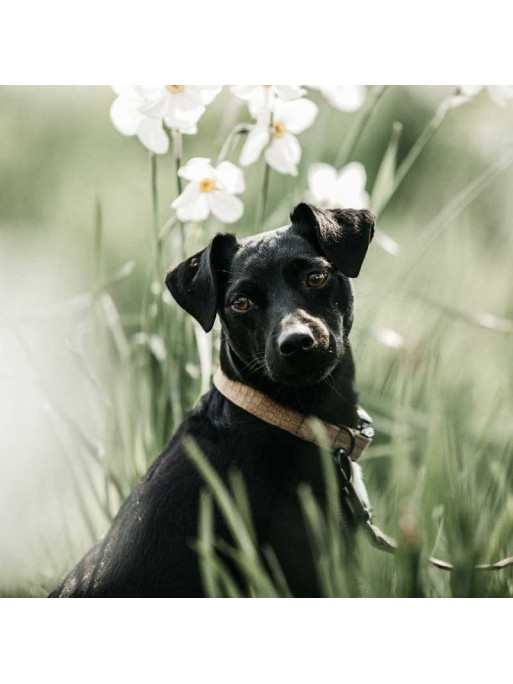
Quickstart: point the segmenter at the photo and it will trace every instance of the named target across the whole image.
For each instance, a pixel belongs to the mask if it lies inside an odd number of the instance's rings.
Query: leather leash
[[[371,418],[363,409],[358,408],[360,422],[357,429],[320,421],[326,433],[339,471],[341,483],[341,491],[356,522],[363,527],[372,545],[379,550],[393,554],[397,551],[399,545],[396,539],[385,533],[372,522],[372,510],[368,502],[368,496],[362,480],[355,488],[355,463],[370,444],[374,435]],[[309,424],[308,417],[278,403],[263,393],[242,383],[228,378],[219,366],[214,375],[214,384],[221,394],[237,406],[265,422],[288,432],[308,442],[317,443],[317,439]],[[494,571],[513,566],[513,556],[498,560],[494,563],[475,565],[473,569],[481,571]],[[428,559],[433,566],[445,571],[453,571],[454,565],[431,555]]]

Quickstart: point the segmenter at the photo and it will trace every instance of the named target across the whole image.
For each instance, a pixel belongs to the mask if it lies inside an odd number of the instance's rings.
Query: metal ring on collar
[[[350,457],[353,452],[355,447],[355,437],[354,433],[352,429],[346,426],[342,425],[338,425],[338,427],[346,432],[349,437],[350,445],[348,449],[339,448],[336,452],[340,451],[344,453],[342,454]]]

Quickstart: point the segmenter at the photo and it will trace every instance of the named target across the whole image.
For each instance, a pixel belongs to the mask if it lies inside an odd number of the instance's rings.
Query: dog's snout
[[[290,313],[277,320],[267,336],[266,360],[271,378],[280,382],[292,385],[305,384],[305,377],[312,378],[307,384],[311,384],[318,378],[325,375],[326,368],[330,367],[334,356],[330,348],[330,333],[323,320],[313,316],[306,311],[298,310]]]
[[[296,353],[302,351],[306,351],[310,349],[314,346],[315,342],[313,335],[308,329],[303,329],[299,330],[283,331],[278,338],[278,346],[281,356],[291,356]]]

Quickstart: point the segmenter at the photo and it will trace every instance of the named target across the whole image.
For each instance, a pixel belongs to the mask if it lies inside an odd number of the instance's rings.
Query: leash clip
[[[362,481],[358,487],[354,485],[354,468],[351,456],[352,446],[348,451],[341,448],[335,450],[333,455],[338,466],[340,478],[341,492],[348,506],[354,521],[358,524],[364,524],[366,527],[372,524],[372,511],[368,505],[367,501],[367,497],[363,498],[358,490],[362,487],[365,489]]]
[[[352,466],[352,462],[350,456],[350,451],[340,448],[335,450],[334,454],[334,458],[339,470],[341,481],[341,486],[345,487],[351,483],[353,475]]]

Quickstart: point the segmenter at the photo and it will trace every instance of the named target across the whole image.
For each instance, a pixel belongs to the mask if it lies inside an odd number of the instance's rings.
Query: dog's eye
[[[306,280],[307,286],[314,288],[319,287],[325,283],[328,277],[328,273],[322,272],[314,272],[309,275]]]
[[[246,297],[240,296],[233,300],[232,304],[232,308],[238,311],[247,311],[254,307],[254,303]]]

